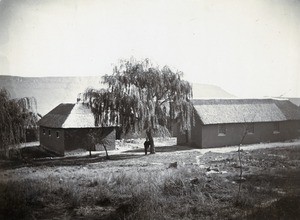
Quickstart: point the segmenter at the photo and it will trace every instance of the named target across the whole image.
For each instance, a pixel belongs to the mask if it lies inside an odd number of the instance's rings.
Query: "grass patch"
[[[201,158],[201,164],[205,160],[209,161],[204,167],[194,163],[189,163],[189,159],[195,157],[193,152],[185,152],[175,155],[168,153],[157,154],[139,158],[106,162],[79,166],[40,167],[26,168],[5,171],[2,176],[8,176],[9,172],[14,174],[18,173],[20,178],[10,178],[10,181],[0,180],[0,219],[43,219],[47,218],[66,219],[148,219],[241,219],[292,218],[300,213],[295,205],[300,205],[294,200],[299,198],[299,160],[290,161],[289,157],[300,153],[295,149],[283,152],[277,149],[269,150],[260,150],[249,153],[245,151],[243,156],[245,167],[249,167],[249,172],[245,172],[245,182],[242,183],[240,196],[237,201],[238,184],[236,182],[238,171],[233,165],[236,151],[225,155],[210,153]],[[179,165],[175,168],[168,168],[169,162],[177,161]],[[211,167],[223,172],[212,173],[208,172],[207,167]],[[293,208],[294,213],[289,208]]]
[[[124,172],[112,174],[110,178],[102,177],[87,179],[85,184],[79,183],[75,181],[64,181],[60,179],[52,177],[48,178],[47,181],[26,179],[13,182],[1,182],[0,187],[1,193],[0,206],[0,216],[4,219],[44,218],[46,216],[52,217],[77,216],[89,217],[103,215],[102,218],[128,219],[176,219],[187,218],[191,216],[200,216],[210,215],[214,216],[213,207],[214,203],[220,199],[220,194],[214,191],[213,182],[221,181],[216,177],[208,178],[203,176],[202,170],[189,170],[181,168],[179,169],[167,169],[160,172],[140,173],[137,170],[129,174]]]
[[[36,219],[48,217],[54,218],[79,217],[86,218],[117,219],[175,219],[232,218],[239,212],[242,217],[244,211],[255,210],[257,206],[263,199],[259,200],[259,194],[267,195],[270,191],[259,191],[255,186],[243,185],[241,193],[241,199],[236,201],[236,195],[237,185],[218,175],[205,175],[204,171],[199,168],[187,169],[182,167],[178,169],[166,169],[159,172],[141,172],[137,169],[131,173],[123,172],[113,173],[109,177],[105,176],[95,177],[91,179],[86,179],[84,183],[70,180],[66,181],[55,177],[49,177],[47,181],[26,179],[12,182],[0,182],[0,189],[1,196],[0,201],[0,215],[1,219]],[[262,182],[266,184],[267,180],[262,178]],[[262,213],[260,209],[257,213]]]

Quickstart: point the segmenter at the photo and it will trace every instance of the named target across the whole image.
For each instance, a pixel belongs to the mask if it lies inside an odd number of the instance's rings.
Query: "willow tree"
[[[92,89],[88,89],[84,95],[95,117],[95,126],[106,126],[114,124],[120,125],[124,133],[135,131],[145,131],[147,138],[150,142],[150,153],[155,153],[155,148],[153,138],[154,132],[159,130],[170,129],[172,125],[175,121],[179,122],[181,129],[184,130],[188,128],[190,123],[189,116],[191,108],[192,86],[186,81],[182,80],[183,72],[173,72],[169,67],[165,66],[161,68],[153,66],[148,59],[137,61],[132,59],[130,60],[124,60],[114,67],[112,74],[103,76],[103,81],[109,88],[98,90]]]
[[[0,148],[6,154],[7,149],[8,145],[13,144],[17,144],[25,140],[25,132],[26,126],[31,125],[35,125],[37,119],[35,114],[29,111],[23,103],[26,98],[18,99],[19,100],[14,99],[10,99],[9,93],[4,89],[0,89]]]

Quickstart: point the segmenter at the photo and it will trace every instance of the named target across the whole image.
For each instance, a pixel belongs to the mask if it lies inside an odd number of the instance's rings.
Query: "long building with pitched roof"
[[[195,147],[202,148],[217,147],[244,144],[248,144],[264,142],[272,142],[289,140],[300,137],[300,108],[288,100],[270,99],[202,99],[202,100],[192,100],[194,107],[192,117],[192,124],[191,128],[183,132],[179,132],[177,136],[178,144],[189,144]]]

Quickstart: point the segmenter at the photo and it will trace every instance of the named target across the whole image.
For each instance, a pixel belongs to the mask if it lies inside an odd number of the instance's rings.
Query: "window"
[[[254,123],[249,123],[251,124],[247,124],[246,129],[246,133],[249,134],[254,134]]]
[[[226,126],[224,125],[218,125],[218,136],[225,136],[226,134]]]
[[[48,130],[48,135],[51,136],[51,130]]]
[[[46,133],[45,129],[42,129],[43,135],[47,134]]]
[[[59,133],[60,132],[56,131],[56,137],[59,138]]]
[[[273,133],[276,134],[280,133],[280,129],[279,122],[276,122],[272,125],[274,126],[273,129]]]

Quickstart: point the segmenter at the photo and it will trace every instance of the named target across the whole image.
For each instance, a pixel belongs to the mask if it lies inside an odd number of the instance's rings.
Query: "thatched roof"
[[[194,107],[201,120],[204,124],[215,124],[234,123],[257,122],[271,122],[291,120],[300,120],[300,109],[294,104],[287,100],[263,99],[207,99],[205,100],[193,100]]]
[[[53,128],[90,128],[95,127],[94,121],[94,117],[91,111],[87,106],[80,103],[76,104],[61,104],[59,105],[39,120],[38,124],[41,126]]]

